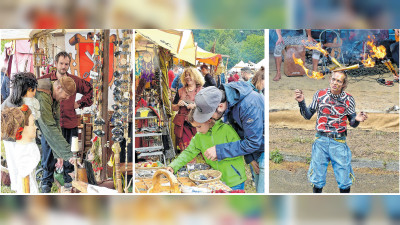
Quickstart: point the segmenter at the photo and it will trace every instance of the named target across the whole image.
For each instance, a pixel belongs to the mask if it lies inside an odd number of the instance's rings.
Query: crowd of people
[[[11,91],[9,96],[3,95],[1,110],[2,121],[1,136],[5,146],[7,165],[9,170],[12,190],[18,193],[24,193],[24,187],[22,181],[27,175],[31,175],[29,185],[30,194],[40,192],[33,172],[34,172],[40,160],[43,173],[41,190],[44,194],[51,192],[51,188],[54,181],[54,172],[56,171],[63,174],[65,188],[70,188],[74,169],[74,160],[71,150],[71,140],[73,136],[78,136],[78,128],[79,121],[76,114],[75,109],[91,106],[93,102],[93,87],[89,82],[67,72],[71,61],[71,56],[66,52],[60,52],[55,57],[55,64],[56,70],[37,79],[33,73],[25,72],[14,74],[10,83]],[[41,133],[41,154],[38,148],[36,140],[36,133],[37,127]],[[76,93],[82,94],[82,98],[76,101]]]
[[[170,172],[175,173],[182,167],[189,163],[195,163],[198,155],[209,165],[214,169],[219,170],[222,174],[221,180],[234,190],[244,190],[247,177],[245,171],[245,163],[250,164],[254,182],[258,193],[264,192],[264,102],[264,66],[254,73],[250,68],[246,67],[241,69],[241,78],[230,79],[239,75],[231,73],[228,79],[221,73],[217,79],[210,72],[210,68],[204,64],[199,68],[189,67],[182,69],[175,65],[169,72],[169,79],[172,96],[172,110],[177,112],[173,120],[176,148],[180,154],[166,167]]]

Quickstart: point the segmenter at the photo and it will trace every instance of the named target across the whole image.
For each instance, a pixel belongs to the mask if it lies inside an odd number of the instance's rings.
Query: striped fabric
[[[347,125],[348,115],[355,114],[355,103],[354,98],[349,94],[343,91],[340,95],[335,95],[331,93],[329,88],[317,91],[314,96],[313,100],[308,109],[309,113],[305,112],[308,111],[302,107],[300,107],[300,111],[303,117],[309,120],[316,111],[317,113],[316,130],[322,132],[330,132],[341,133],[347,131]]]

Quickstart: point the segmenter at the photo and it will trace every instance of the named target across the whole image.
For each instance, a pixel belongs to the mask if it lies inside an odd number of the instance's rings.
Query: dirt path
[[[296,163],[284,162],[280,164],[276,164],[270,161],[269,188],[270,193],[312,193],[312,188],[307,178],[308,164],[304,163]],[[366,169],[353,169],[356,177],[356,181],[351,188],[351,193],[399,193],[399,177],[398,172],[393,172],[376,170]],[[324,193],[339,193],[336,181],[331,166],[329,166],[328,169],[326,185],[323,190]]]

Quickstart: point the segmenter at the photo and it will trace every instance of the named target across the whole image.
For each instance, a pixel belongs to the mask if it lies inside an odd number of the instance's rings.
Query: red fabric
[[[86,42],[84,43],[80,42],[79,45],[79,53],[78,51],[79,57],[79,66],[80,72],[79,76],[82,78],[84,77],[85,73],[89,74],[93,67],[93,62],[86,56],[85,52],[87,51],[91,54],[93,54],[94,50],[94,46],[92,42]],[[110,61],[108,82],[110,85],[113,79],[114,65],[114,44],[110,42],[109,51],[109,63]],[[84,79],[89,82],[91,81],[91,78],[88,76]],[[96,46],[99,46],[99,43],[97,41]]]
[[[236,81],[234,80],[236,79],[232,76],[231,75],[228,79],[228,83]]]
[[[234,80],[235,82],[239,81],[240,78],[238,74],[236,74],[238,73],[234,74],[233,78],[234,76]]]
[[[196,128],[183,125],[183,135],[181,139],[176,138],[176,142],[178,147],[181,151],[185,150],[190,143],[190,142],[192,138],[196,133]]]
[[[60,105],[60,127],[70,129],[77,127],[79,124],[75,110],[74,105],[76,97],[76,93],[68,98],[70,99],[62,101]],[[77,76],[72,75],[67,72],[67,76],[71,77],[75,81],[77,92],[83,95],[81,99],[77,102],[82,108],[90,106],[93,104],[93,89],[91,84],[83,79],[82,79]],[[57,80],[56,72],[55,71],[51,73],[43,76],[38,79],[49,78],[53,81]]]
[[[169,83],[169,88],[171,88],[172,83],[175,77],[174,72],[171,70],[168,71]]]
[[[184,123],[183,128],[183,133],[182,138],[178,138],[176,135],[176,144],[181,151],[185,150],[186,148],[189,144],[192,138],[196,133],[196,129],[192,126],[188,126],[187,123]],[[185,87],[180,88],[178,91],[180,99],[178,100],[190,101],[194,102],[195,96],[202,88],[201,86],[197,86],[195,91],[191,92],[187,92]],[[187,120],[187,116],[189,113],[189,111],[185,106],[181,106],[179,109],[178,114],[183,114],[187,115],[185,120]]]

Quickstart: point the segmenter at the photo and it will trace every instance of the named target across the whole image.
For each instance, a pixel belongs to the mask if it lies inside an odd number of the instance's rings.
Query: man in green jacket
[[[197,109],[191,111],[188,117],[189,122],[196,128],[197,132],[195,136],[192,139],[188,147],[168,166],[167,170],[173,173],[177,171],[184,166],[194,158],[201,152],[204,156],[204,152],[209,148],[218,144],[232,142],[240,140],[239,136],[231,126],[222,122],[221,120],[215,121],[211,117],[205,123],[199,123],[193,120],[193,115]],[[218,170],[222,173],[221,180],[228,186],[235,190],[244,190],[244,181],[247,179],[245,171],[245,165],[243,156],[233,157],[218,161],[212,161],[205,157],[206,163],[210,165],[213,169]]]
[[[66,76],[52,82],[50,79],[42,79],[38,80],[38,85],[35,97],[39,101],[40,105],[41,116],[39,120],[37,120],[37,124],[42,134],[42,161],[41,163],[44,170],[42,180],[42,193],[49,193],[54,180],[53,175],[55,168],[63,168],[63,160],[69,161],[72,165],[74,161],[70,146],[63,136],[60,125],[60,102],[67,99],[76,92],[76,86],[74,80],[71,78]],[[67,174],[73,172],[74,168],[73,167],[67,168],[63,171],[64,179],[65,179]],[[65,184],[65,187],[70,187],[70,183],[72,180],[64,180]],[[51,151],[50,155],[45,153]]]

